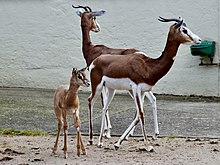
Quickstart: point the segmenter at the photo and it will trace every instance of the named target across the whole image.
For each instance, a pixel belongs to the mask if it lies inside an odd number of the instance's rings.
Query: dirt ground
[[[86,146],[87,151],[87,155],[81,155],[79,158],[76,154],[76,138],[69,135],[68,144],[68,158],[64,160],[62,148],[63,144],[61,136],[58,151],[56,154],[52,154],[51,149],[53,146],[55,140],[55,136],[2,136],[0,138],[0,164],[5,165],[11,164],[14,165],[37,165],[42,164],[65,165],[110,164],[112,165],[117,164],[132,164],[162,165],[219,165],[220,159],[220,139],[177,138],[171,137],[159,138],[155,141],[151,141],[154,146],[155,152],[147,152],[145,149],[142,138],[138,137],[132,137],[127,141],[123,142],[119,150],[115,152],[113,143],[118,140],[118,137],[113,137],[110,139],[105,139],[103,148],[98,148],[95,143],[93,146]],[[83,136],[84,143],[86,144],[88,137],[87,136]],[[97,137],[95,137],[94,142],[97,143]]]

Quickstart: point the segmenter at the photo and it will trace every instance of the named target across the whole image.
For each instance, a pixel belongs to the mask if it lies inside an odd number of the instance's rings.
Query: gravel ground
[[[43,164],[50,165],[90,165],[103,164],[116,165],[123,164],[132,165],[136,164],[139,165],[143,164],[152,165],[207,165],[219,165],[220,159],[220,139],[206,139],[198,138],[194,139],[184,138],[160,138],[152,142],[156,152],[147,153],[141,137],[131,137],[129,140],[122,143],[121,148],[117,151],[114,150],[113,144],[119,137],[113,137],[110,139],[105,139],[103,148],[99,148],[95,145],[91,146],[86,146],[87,155],[81,155],[79,158],[76,154],[76,137],[69,137],[68,158],[64,160],[64,155],[62,149],[63,143],[61,142],[63,138],[61,137],[59,145],[58,152],[54,155],[51,150],[55,140],[55,136],[0,136],[0,164],[5,165],[39,165]],[[88,138],[87,136],[83,136],[84,144]],[[95,142],[97,142],[97,137],[95,137]]]

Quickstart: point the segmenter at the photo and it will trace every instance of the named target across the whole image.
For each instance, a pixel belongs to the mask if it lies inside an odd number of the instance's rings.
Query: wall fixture
[[[215,63],[213,63],[213,58],[215,55],[215,41],[202,41],[200,44],[196,45],[194,45],[190,46],[191,52],[192,55],[195,56],[200,56],[201,62],[199,65],[218,65]],[[203,63],[204,58],[208,58],[207,57],[210,59],[210,63]]]

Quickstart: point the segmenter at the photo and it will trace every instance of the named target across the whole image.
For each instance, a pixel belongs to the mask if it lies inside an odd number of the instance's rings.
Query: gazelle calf
[[[120,49],[116,48],[111,48],[104,45],[94,45],[91,40],[90,33],[90,31],[96,32],[96,33],[100,31],[100,26],[97,21],[97,17],[103,15],[107,11],[103,10],[93,11],[92,10],[89,6],[73,6],[72,4],[72,7],[78,9],[76,12],[78,16],[80,16],[81,20],[81,24],[82,36],[83,40],[82,41],[82,50],[84,57],[88,67],[91,64],[94,59],[101,55],[107,55],[105,54],[116,55],[126,55],[131,54],[137,52],[139,52],[139,50],[132,48],[124,48]],[[159,131],[157,117],[156,97],[153,95],[152,91],[147,91],[149,92],[145,92],[145,96],[147,97],[151,104],[153,109],[154,127],[154,132],[153,137],[155,140],[158,134],[159,136]],[[103,136],[105,136],[110,139],[110,131],[112,127],[110,121],[109,115],[107,110],[106,114],[105,123],[105,130],[103,134]],[[101,90],[104,96],[106,92],[109,92],[105,89]],[[93,134],[94,133],[90,132],[90,138],[92,138]],[[129,92],[133,99],[132,92],[133,91],[129,91]],[[134,129],[129,133],[133,134]],[[89,141],[90,144],[92,144],[92,141]],[[78,10],[81,9],[83,10]]]
[[[54,97],[54,109],[58,122],[58,130],[56,139],[55,144],[53,148],[53,153],[57,152],[58,142],[59,138],[62,127],[63,127],[64,131],[64,149],[63,147],[64,153],[64,157],[67,158],[67,130],[68,126],[67,119],[67,115],[73,115],[74,121],[74,125],[77,130],[77,155],[80,156],[80,148],[85,156],[86,152],[81,136],[80,129],[79,104],[78,91],[80,86],[84,86],[89,87],[89,82],[87,78],[86,77],[85,71],[86,67],[80,70],[75,69],[77,68],[73,68],[69,87],[67,86],[61,86],[56,89]]]
[[[162,77],[166,75],[171,68],[173,64],[180,44],[191,43],[198,44],[202,41],[198,36],[192,33],[186,26],[182,18],[176,19],[167,19],[160,17],[159,20],[163,22],[167,22],[174,21],[175,23],[170,27],[165,48],[160,57],[154,59],[147,56],[142,53],[136,53],[129,55],[124,56],[122,55],[113,56],[111,55],[102,55],[96,58],[92,63],[89,68],[90,72],[92,92],[88,100],[89,102],[89,109],[92,113],[94,103],[96,99],[100,94],[103,87],[108,88],[108,93],[104,96],[104,106],[102,112],[102,119],[101,130],[98,145],[99,147],[103,146],[102,136],[104,129],[104,120],[106,112],[111,101],[114,96],[116,90],[132,90],[135,105],[137,114],[135,118],[127,129],[115,144],[115,149],[118,149],[120,145],[125,138],[133,128],[140,120],[145,143],[147,143],[147,150],[149,151],[153,149],[149,144],[145,130],[144,121],[143,100],[144,96],[144,92],[151,91],[153,87]],[[90,116],[90,123],[92,119],[92,116]],[[91,142],[94,139],[90,139]]]

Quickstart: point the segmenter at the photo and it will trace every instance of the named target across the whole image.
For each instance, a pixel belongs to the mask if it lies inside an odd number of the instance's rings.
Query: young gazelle
[[[82,39],[83,37],[82,44],[82,48],[83,54],[87,64],[88,67],[94,59],[101,55],[109,54],[114,55],[125,55],[137,52],[139,52],[139,50],[131,48],[127,49],[122,49],[110,48],[104,45],[94,45],[91,40],[90,35],[90,31],[96,32],[100,32],[100,27],[97,21],[96,17],[98,16],[102,16],[105,12],[104,10],[94,11],[89,7],[87,6],[72,6],[73,8],[82,9],[84,10],[78,10],[76,11],[77,15],[81,17],[81,21]],[[153,138],[156,138],[158,134],[159,136],[159,131],[157,119],[157,115],[156,98],[151,91],[149,91],[145,93],[146,98],[147,97],[151,104],[153,108],[154,126],[154,131]],[[110,138],[110,129],[112,128],[107,110],[106,114],[105,127],[104,135],[108,138]],[[106,89],[101,92],[108,92]],[[131,96],[132,96],[132,91],[129,91]],[[133,134],[133,129],[130,134]],[[92,133],[90,133],[90,136],[92,136]],[[91,140],[89,144],[92,144]]]
[[[116,56],[108,55],[103,55],[96,58],[89,67],[91,80],[92,92],[89,98],[89,110],[92,111],[94,103],[96,99],[100,94],[103,87],[107,88],[108,92],[104,97],[104,105],[102,113],[102,119],[101,130],[98,145],[100,148],[103,144],[102,137],[104,127],[104,118],[108,107],[114,95],[116,90],[132,90],[137,114],[135,118],[127,129],[115,144],[115,149],[118,149],[122,142],[132,129],[140,120],[145,143],[147,140],[147,136],[145,130],[144,123],[143,100],[143,96],[145,91],[151,91],[153,87],[162,77],[166,75],[172,66],[180,44],[191,43],[199,44],[201,40],[198,36],[194,34],[187,28],[185,23],[183,22],[182,18],[176,19],[165,19],[161,17],[158,19],[163,22],[168,22],[172,21],[177,22],[171,26],[168,34],[167,41],[165,48],[162,54],[159,58],[154,59],[142,54],[135,53],[130,55],[124,56],[120,55]],[[147,150],[151,150],[154,148],[148,145]],[[92,116],[90,116],[90,120],[92,120]],[[91,142],[94,139],[90,139]]]
[[[73,115],[74,121],[74,125],[77,130],[77,155],[80,156],[80,148],[85,156],[86,152],[86,151],[82,140],[80,130],[79,105],[78,91],[80,86],[84,86],[89,87],[90,84],[86,76],[85,72],[86,68],[79,70],[75,69],[77,68],[73,68],[69,87],[67,86],[61,86],[56,89],[54,97],[54,109],[58,122],[58,131],[54,147],[53,148],[53,152],[54,154],[57,150],[59,137],[63,125],[64,133],[64,149],[63,147],[64,153],[64,157],[67,158],[67,129],[68,125],[67,120],[67,115]]]

